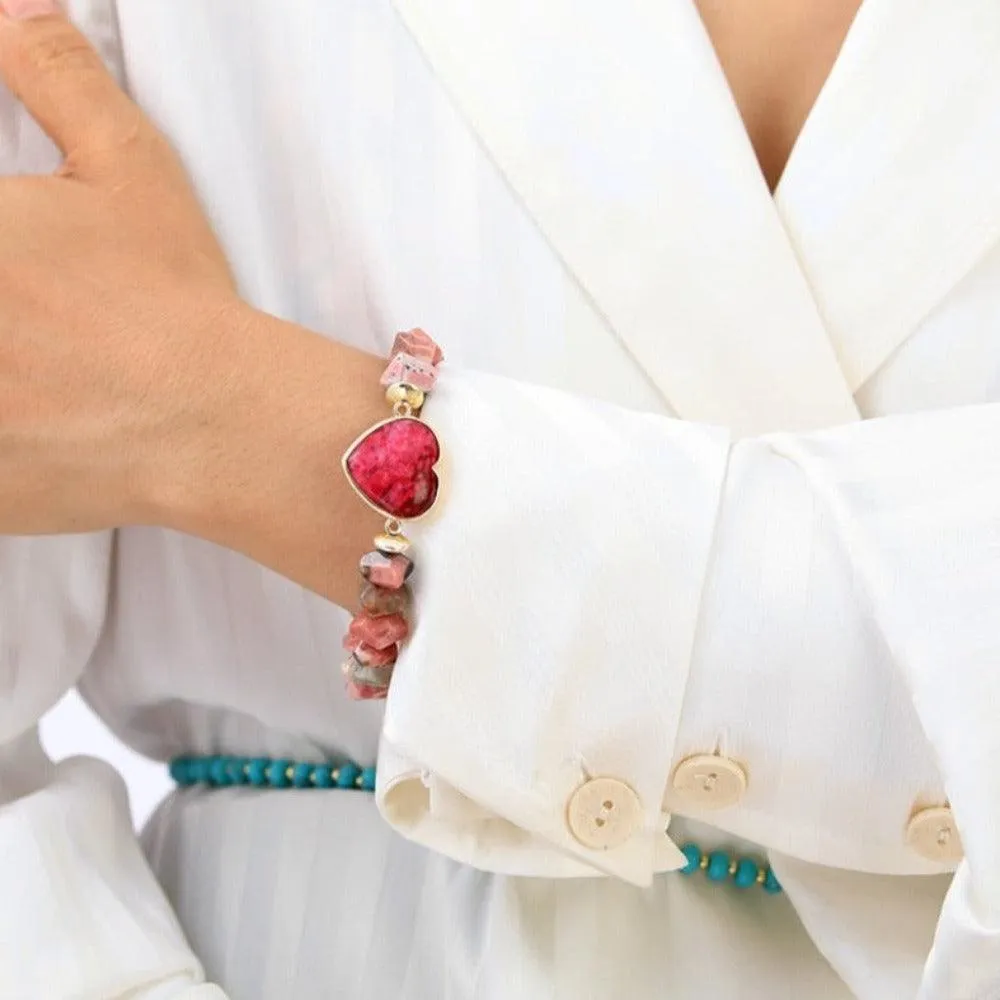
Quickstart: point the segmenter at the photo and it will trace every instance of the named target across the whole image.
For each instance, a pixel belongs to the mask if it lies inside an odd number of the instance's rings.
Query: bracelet
[[[402,521],[419,519],[431,509],[438,495],[438,478],[433,469],[441,454],[437,436],[419,416],[427,394],[432,391],[443,354],[439,346],[422,330],[418,328],[397,334],[391,349],[391,359],[380,380],[394,415],[365,430],[349,447],[342,458],[343,471],[355,492],[369,506],[386,518],[383,531],[374,538],[374,549],[363,556],[359,566],[362,582],[359,613],[355,614],[342,643],[351,655],[343,666],[348,696],[358,700],[385,698],[402,641],[409,635],[412,595],[407,582],[415,565],[408,554],[412,544],[402,531]]]

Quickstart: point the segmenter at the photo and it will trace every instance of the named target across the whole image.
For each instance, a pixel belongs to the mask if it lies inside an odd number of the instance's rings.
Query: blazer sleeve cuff
[[[377,799],[384,816],[401,833],[449,856],[490,870],[551,876],[605,873],[644,886],[655,871],[679,867],[685,859],[667,836],[662,804],[685,687],[703,583],[730,446],[726,432],[627,410],[494,376],[445,370],[426,416],[442,441],[441,497],[433,513],[408,528],[417,552],[415,631],[397,666],[386,710]],[[632,790],[626,822],[603,845],[581,832],[573,797],[586,782],[605,776]]]

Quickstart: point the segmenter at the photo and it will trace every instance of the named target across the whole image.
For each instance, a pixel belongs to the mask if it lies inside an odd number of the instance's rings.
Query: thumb
[[[89,156],[117,148],[142,130],[154,131],[137,106],[124,94],[86,37],[63,15],[56,0],[0,0],[0,76],[67,158],[72,158],[73,175],[86,179]]]

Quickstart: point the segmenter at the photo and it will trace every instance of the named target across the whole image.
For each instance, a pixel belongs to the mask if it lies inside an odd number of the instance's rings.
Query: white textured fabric
[[[71,9],[183,156],[250,301],[337,338],[383,352],[396,329],[421,323],[445,344],[450,361],[427,411],[447,449],[443,503],[411,532],[419,547],[418,624],[384,708],[344,700],[338,666],[346,613],[246,559],[195,539],[147,527],[81,538],[0,540],[0,846],[0,998],[302,1000],[472,1000],[639,997],[993,1000],[1000,995],[1000,789],[996,785],[1000,580],[1000,78],[1000,8],[991,0],[930,4],[867,0],[771,199],[691,0],[529,3],[525,0],[212,1],[90,0]],[[170,797],[143,834],[148,867],[130,834],[119,780],[93,761],[46,762],[34,736],[35,721],[74,682],[119,736],[144,753],[223,752],[379,762],[379,794],[188,790]],[[565,829],[566,797],[586,773],[611,773],[641,793],[644,826],[622,849],[589,853]],[[787,894],[738,893],[673,874],[684,839],[769,856]],[[722,813],[697,815],[664,790],[679,758],[716,750],[744,763],[750,779],[744,800]],[[902,832],[914,806],[951,802],[968,855],[954,874],[908,849]],[[0,105],[2,170],[49,170],[54,152],[7,96]]]

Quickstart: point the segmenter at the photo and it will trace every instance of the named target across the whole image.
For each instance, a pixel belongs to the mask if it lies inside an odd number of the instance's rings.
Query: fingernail
[[[27,19],[59,13],[59,5],[57,0],[3,0],[2,9],[10,17],[16,19]]]

